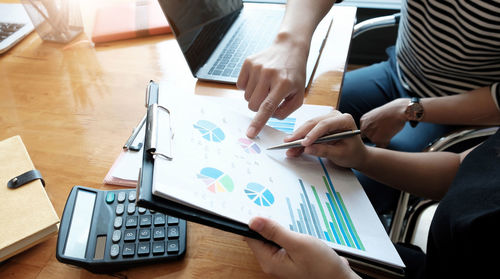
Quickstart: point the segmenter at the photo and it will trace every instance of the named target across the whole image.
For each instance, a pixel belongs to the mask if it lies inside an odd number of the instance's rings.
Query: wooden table
[[[72,46],[44,42],[34,32],[18,45],[0,57],[0,140],[16,135],[21,136],[36,167],[45,176],[46,189],[58,215],[62,215],[67,196],[74,185],[80,185],[102,189],[119,189],[102,183],[104,177],[121,151],[121,147],[133,128],[145,113],[144,96],[146,85],[150,79],[170,84],[181,95],[197,94],[236,98],[243,98],[243,93],[233,86],[197,81],[191,74],[177,44],[172,35],[167,35],[109,43],[93,47],[88,43],[88,34],[82,34]],[[241,236],[193,223],[188,223],[187,251],[184,259],[176,262],[150,265],[127,270],[118,273],[130,278],[176,277],[189,278],[243,278],[266,277]],[[335,7],[334,21],[312,83],[305,99],[306,103],[336,106],[346,63],[356,9],[352,7]],[[111,275],[97,275],[76,267],[60,263],[55,259],[56,236],[0,264],[0,278],[80,278],[111,277]]]

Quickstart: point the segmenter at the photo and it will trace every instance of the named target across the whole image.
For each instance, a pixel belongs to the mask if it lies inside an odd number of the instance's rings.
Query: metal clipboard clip
[[[144,150],[152,155],[154,157],[152,158],[159,157],[169,160],[173,160],[172,149],[173,139],[174,135],[171,123],[171,113],[169,109],[156,103],[152,104],[147,104],[146,136],[145,141]],[[152,92],[150,91],[155,90],[158,94],[158,85],[151,80],[147,90],[147,98]],[[168,121],[160,121],[166,117],[164,114],[168,117]],[[160,141],[160,149],[158,144]]]

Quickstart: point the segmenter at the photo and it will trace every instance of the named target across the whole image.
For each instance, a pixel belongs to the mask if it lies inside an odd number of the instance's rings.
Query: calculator
[[[105,191],[74,185],[68,197],[61,220],[57,243],[56,256],[60,262],[76,265],[96,273],[106,273],[113,272],[138,265],[179,259],[185,254],[186,244],[186,221],[141,207],[136,207],[136,189],[125,189]]]

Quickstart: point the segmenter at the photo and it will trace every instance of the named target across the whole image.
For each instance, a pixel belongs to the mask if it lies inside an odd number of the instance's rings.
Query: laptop
[[[0,3],[0,54],[5,52],[16,44],[33,31],[34,27],[28,15],[21,4],[8,4]]]
[[[238,78],[243,62],[248,56],[264,50],[271,45],[278,31],[285,12],[285,5],[243,4],[243,0],[158,0],[194,77],[201,80],[235,84]],[[318,26],[313,37],[307,65],[306,88],[309,84],[317,61],[320,55],[323,43],[327,36],[332,20],[330,12]]]

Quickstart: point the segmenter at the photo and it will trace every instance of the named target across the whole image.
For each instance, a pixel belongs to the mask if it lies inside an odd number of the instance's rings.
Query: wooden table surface
[[[121,188],[103,184],[103,179],[120,152],[123,144],[145,112],[144,103],[145,88],[150,79],[164,82],[179,92],[179,97],[194,94],[239,98],[243,98],[243,92],[233,86],[197,81],[191,74],[172,34],[103,44],[93,47],[88,40],[90,32],[86,22],[86,32],[68,45],[45,42],[34,32],[15,47],[0,57],[0,140],[19,134],[24,142],[36,168],[40,170],[46,181],[46,189],[58,215],[61,217],[69,191],[75,184],[107,190]],[[130,278],[182,277],[187,278],[266,278],[257,262],[241,236],[193,223],[188,223],[187,251],[183,260],[134,268],[113,274]],[[312,83],[307,92],[305,103],[336,106],[346,63],[356,9],[352,7],[334,7],[334,21]],[[55,236],[50,239],[0,264],[0,278],[77,278],[112,277],[112,275],[96,275],[85,270],[58,262],[55,256],[56,240]],[[84,16],[93,10],[82,7]]]

